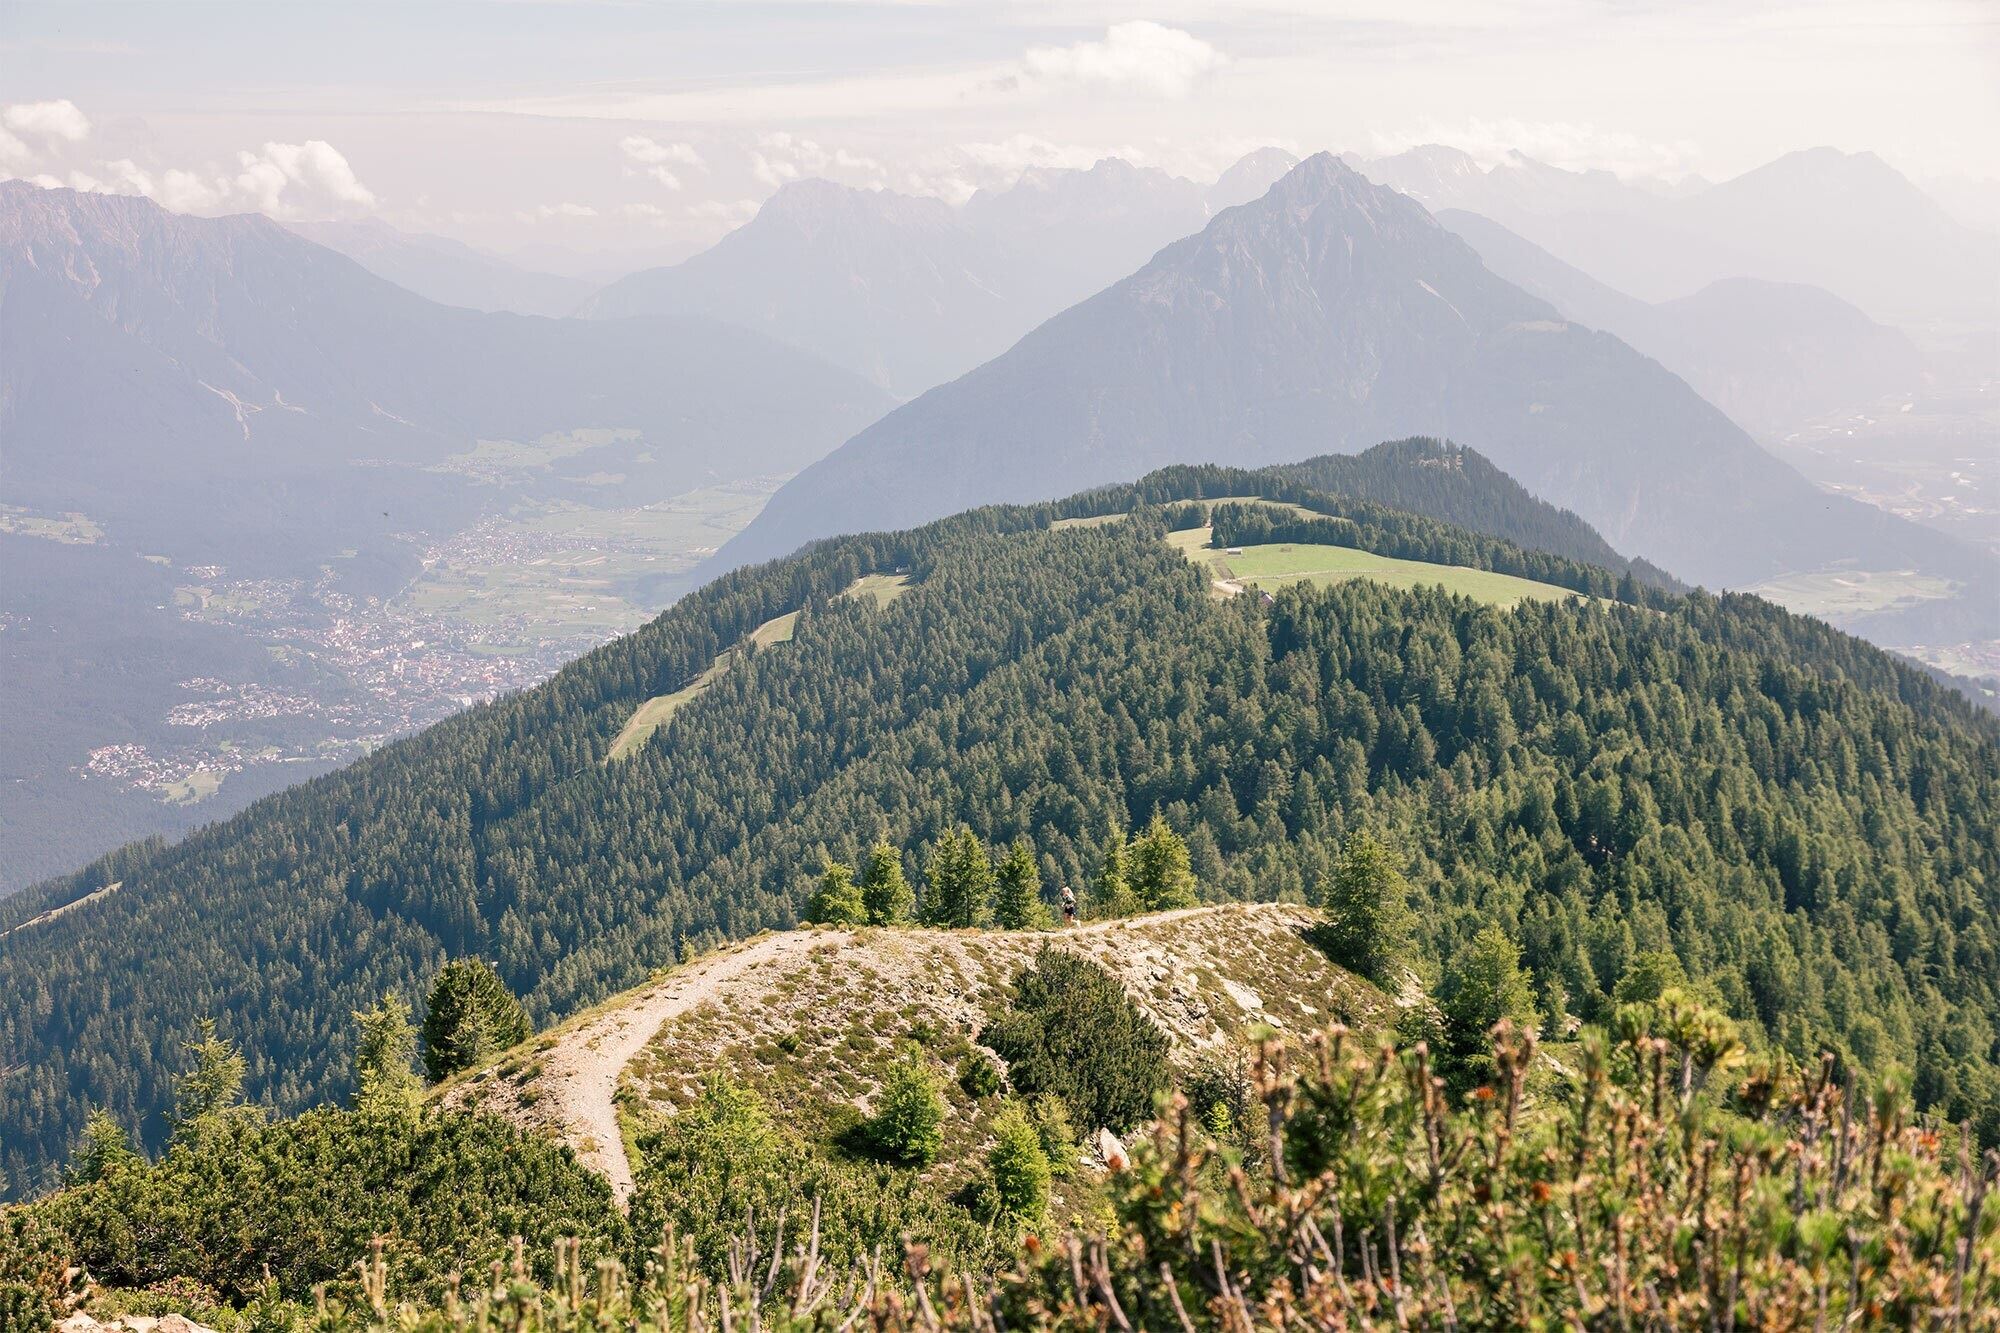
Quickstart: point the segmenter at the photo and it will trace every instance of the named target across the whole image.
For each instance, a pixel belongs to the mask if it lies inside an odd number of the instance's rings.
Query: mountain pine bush
[[[557,1247],[555,1281],[537,1282],[525,1255],[465,1284],[454,1303],[419,1312],[392,1307],[393,1268],[380,1257],[362,1265],[360,1299],[323,1310],[324,1326],[371,1330],[690,1333],[731,1325],[772,1333],[828,1333],[860,1326],[906,1333],[990,1333],[995,1327],[1056,1333],[1559,1328],[1705,1331],[1721,1329],[2000,1329],[2000,1153],[1976,1154],[1965,1134],[1914,1118],[1897,1080],[1859,1088],[1830,1057],[1806,1067],[1783,1058],[1733,1067],[1723,1060],[1684,1086],[1678,1072],[1691,1053],[1658,1031],[1586,1032],[1547,1094],[1530,1093],[1530,1075],[1546,1064],[1533,1035],[1502,1023],[1491,1036],[1490,1079],[1455,1107],[1423,1047],[1368,1046],[1339,1026],[1301,1046],[1270,1039],[1258,1048],[1251,1072],[1255,1118],[1266,1130],[1262,1163],[1207,1136],[1181,1097],[1109,1181],[1111,1226],[1100,1232],[1026,1236],[1013,1269],[988,1277],[914,1244],[900,1261],[830,1262],[831,1225],[807,1207],[786,1240],[751,1230],[737,1241],[728,1276],[704,1272],[684,1235],[651,1244],[642,1266],[588,1265],[575,1247]]]
[[[1045,945],[1032,964],[1015,976],[1009,1009],[987,1029],[982,1040],[1009,1064],[1009,1081],[1023,1095],[1052,1093],[1062,1098],[1074,1123],[1092,1129],[1105,1126],[1120,1131],[1152,1115],[1154,1098],[1171,1083],[1167,1038],[1132,1002],[1120,984],[1097,963]]]

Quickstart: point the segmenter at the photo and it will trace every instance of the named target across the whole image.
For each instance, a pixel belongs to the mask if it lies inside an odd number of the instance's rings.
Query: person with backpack
[[[1077,901],[1073,890],[1066,884],[1060,888],[1060,903],[1065,927],[1075,925],[1077,916]]]

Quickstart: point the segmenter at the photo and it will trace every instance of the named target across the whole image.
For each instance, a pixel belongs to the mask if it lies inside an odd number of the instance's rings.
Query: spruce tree
[[[926,866],[926,918],[929,924],[949,928],[976,927],[986,922],[994,889],[994,874],[986,847],[970,829],[963,826],[940,839]]]
[[[176,1089],[175,1125],[177,1129],[191,1125],[208,1117],[229,1112],[240,1105],[247,1063],[234,1044],[219,1036],[215,1019],[203,1018],[198,1023],[199,1037],[184,1047],[194,1059],[194,1067],[179,1080]]]
[[[906,1166],[926,1166],[937,1158],[943,1144],[942,1125],[946,1107],[937,1080],[920,1050],[910,1050],[892,1066],[881,1091],[876,1112],[867,1123],[866,1136],[885,1159]]]
[[[1196,885],[1187,844],[1167,823],[1163,816],[1156,814],[1144,835],[1133,844],[1130,852],[1128,882],[1146,911],[1158,911],[1195,906],[1197,902]]]
[[[143,1160],[133,1148],[124,1127],[107,1111],[99,1109],[90,1112],[82,1136],[65,1172],[65,1183],[73,1185],[93,1182]]]
[[[1485,1079],[1492,1070],[1491,1030],[1504,1019],[1531,1033],[1539,1026],[1530,975],[1520,966],[1520,949],[1499,926],[1486,926],[1457,952],[1447,973],[1440,1005],[1444,1049],[1438,1052],[1440,1070],[1454,1090],[1461,1091]]]
[[[1128,880],[1129,845],[1123,829],[1113,829],[1107,839],[1101,858],[1099,869],[1092,882],[1090,893],[1090,910],[1092,916],[1109,919],[1132,915],[1141,910],[1141,905]]]
[[[870,851],[861,877],[862,895],[869,924],[890,926],[906,924],[915,914],[915,897],[905,878],[900,850],[886,842],[878,842]]]
[[[1323,888],[1322,905],[1330,918],[1317,934],[1335,963],[1378,982],[1386,982],[1391,968],[1407,947],[1412,921],[1407,901],[1408,887],[1388,849],[1364,829],[1350,833]]]
[[[1047,1207],[1052,1170],[1037,1129],[1019,1103],[1010,1103],[993,1122],[995,1142],[986,1157],[993,1190],[996,1219],[1017,1225],[1032,1224],[1042,1219]]]
[[[1053,924],[1050,912],[1040,898],[1040,875],[1031,846],[1024,840],[1018,840],[1010,847],[997,868],[994,915],[997,924],[1004,929],[1014,930],[1047,929]]]
[[[813,924],[837,926],[866,924],[868,916],[861,887],[855,883],[851,867],[834,861],[826,866],[808,903],[804,919]]]
[[[494,969],[483,960],[470,958],[450,961],[441,968],[431,988],[422,1029],[423,1061],[433,1082],[474,1065],[488,1055],[519,1043],[529,1035],[530,1027],[524,1009]]]

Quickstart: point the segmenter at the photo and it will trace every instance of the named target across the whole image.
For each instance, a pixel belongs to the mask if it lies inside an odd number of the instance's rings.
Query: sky
[[[1568,169],[1604,168],[1629,177],[1726,179],[1790,150],[1823,145],[1876,152],[1963,212],[2000,208],[2000,4],[1992,0],[1262,0],[1258,3],[940,0],[890,2],[718,0],[214,0],[0,0],[0,175],[144,195],[186,212],[261,211],[282,219],[373,217],[574,272],[689,254],[740,223],[783,182],[810,175],[962,201],[978,188],[1007,184],[1029,165],[1082,166],[1110,154],[1205,181],[1256,146],[1382,154],[1427,141],[1454,144],[1489,162],[1511,148]]]

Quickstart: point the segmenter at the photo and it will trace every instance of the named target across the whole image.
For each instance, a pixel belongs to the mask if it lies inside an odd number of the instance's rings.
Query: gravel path
[[[745,973],[774,964],[791,966],[815,948],[846,936],[846,931],[802,929],[766,935],[732,946],[678,968],[665,977],[611,1001],[609,1005],[531,1040],[525,1062],[541,1066],[526,1085],[533,1090],[532,1100],[522,1101],[513,1082],[496,1084],[492,1078],[460,1082],[445,1093],[446,1104],[479,1106],[530,1128],[547,1128],[575,1149],[581,1162],[607,1177],[621,1206],[628,1203],[635,1184],[620,1127],[616,1096],[623,1070],[667,1023],[712,998]],[[1051,933],[1055,940],[1097,935],[1142,923],[1151,927],[1219,909],[1191,908],[1138,918],[1094,922]],[[553,1036],[556,1044],[543,1051],[535,1047]]]
[[[531,1105],[506,1105],[503,1099],[479,1096],[483,1106],[527,1126],[548,1126],[575,1149],[582,1163],[607,1177],[621,1206],[629,1201],[634,1181],[620,1128],[615,1096],[622,1070],[665,1023],[713,997],[721,987],[744,972],[763,965],[804,956],[823,937],[811,930],[766,935],[676,969],[664,979],[618,997],[610,1006],[554,1031],[559,1044],[534,1058],[542,1066],[532,1083],[537,1095]],[[466,1082],[453,1089],[446,1100],[463,1104],[478,1094],[481,1085]]]

